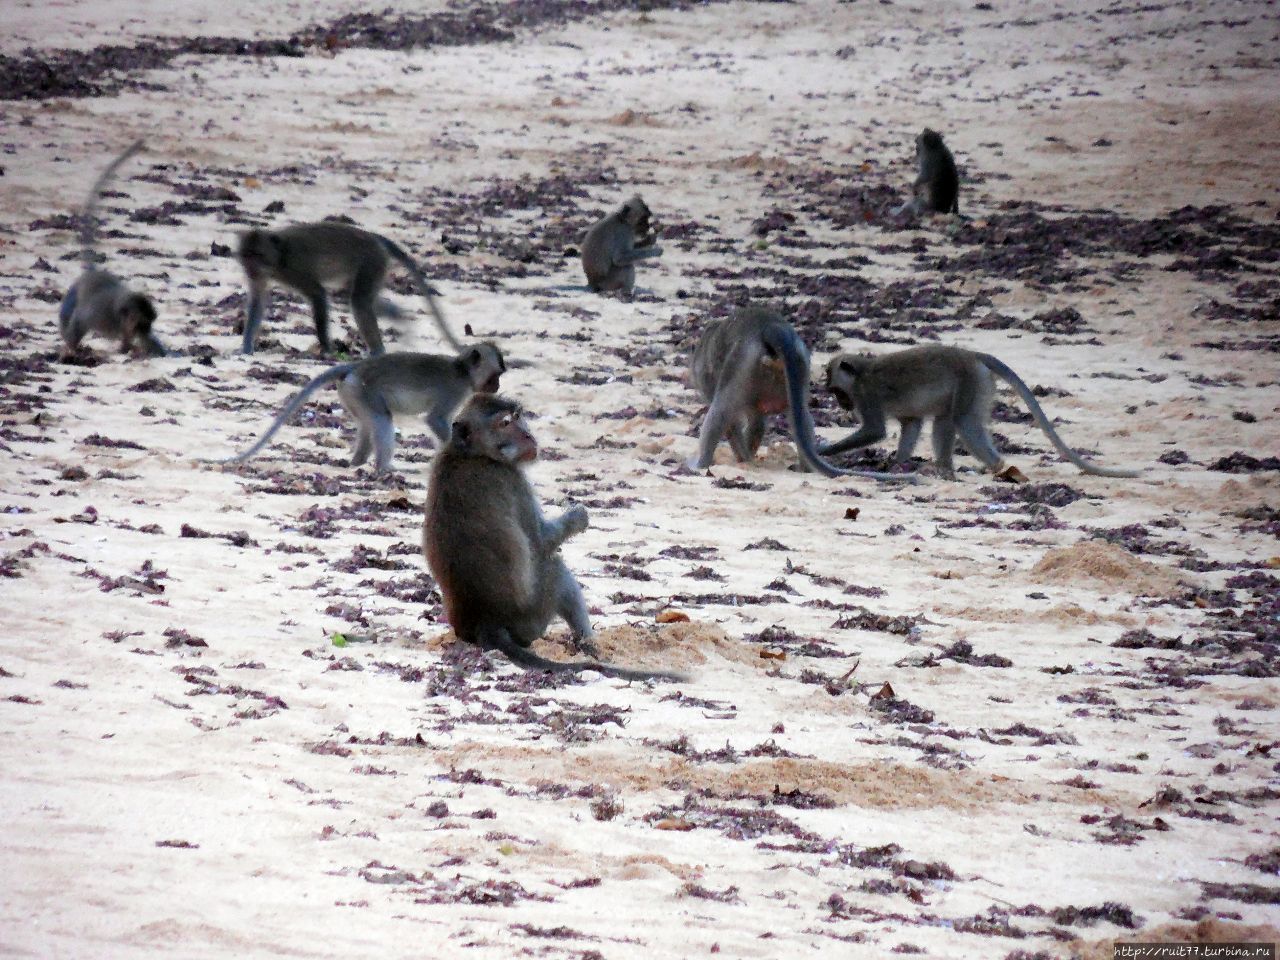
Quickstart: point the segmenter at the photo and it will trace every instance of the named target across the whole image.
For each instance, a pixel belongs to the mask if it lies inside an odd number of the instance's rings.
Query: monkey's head
[[[638,193],[624,203],[618,211],[618,215],[622,222],[630,226],[637,237],[641,237],[649,234],[650,228],[651,211]]]
[[[246,271],[252,276],[279,265],[282,257],[282,241],[278,235],[270,231],[255,228],[250,230],[241,232],[238,236],[237,258]]]
[[[153,326],[158,314],[153,302],[147,295],[131,292],[116,302],[117,317],[124,334],[125,353],[129,350],[129,344],[141,344],[152,355],[163,355],[163,350],[157,352],[158,344],[151,335]]]
[[[469,401],[453,424],[449,447],[453,453],[464,456],[486,458],[511,465],[531,462],[537,458],[538,447],[524,420],[524,412],[518,403],[495,394],[477,393]]]
[[[828,362],[826,370],[826,388],[836,396],[837,403],[844,409],[853,411],[856,407],[856,398],[860,391],[860,381],[872,358],[845,353],[835,356]]]
[[[916,138],[916,145],[918,153],[926,151],[933,151],[937,150],[943,146],[943,141],[942,137],[938,132],[926,127]]]
[[[468,378],[475,393],[495,394],[499,388],[501,375],[508,369],[500,349],[493,342],[486,341],[466,349],[460,356],[458,361],[463,371]]]

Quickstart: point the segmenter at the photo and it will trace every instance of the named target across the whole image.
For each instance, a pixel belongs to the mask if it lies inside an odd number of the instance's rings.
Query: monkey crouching
[[[454,423],[449,444],[435,457],[429,483],[423,531],[424,553],[429,570],[439,586],[450,625],[461,640],[502,653],[524,668],[561,672],[592,670],[621,679],[684,679],[675,673],[629,669],[589,660],[556,663],[529,649],[558,615],[568,623],[575,646],[591,655],[594,651],[589,613],[580,586],[558,552],[564,541],[588,528],[586,508],[576,505],[554,520],[545,518],[523,467],[537,458],[538,448],[518,404],[500,396],[479,394],[471,398]]]
[[[650,222],[651,212],[641,197],[637,194],[591,227],[583,237],[580,257],[591,292],[607,292],[619,290],[630,297],[635,281],[635,264],[642,259],[661,257],[662,249],[656,245]]]

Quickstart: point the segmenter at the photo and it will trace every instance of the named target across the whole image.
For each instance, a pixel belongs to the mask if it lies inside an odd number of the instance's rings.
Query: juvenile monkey
[[[467,403],[454,424],[450,441],[434,460],[428,490],[423,531],[424,554],[431,573],[440,588],[449,622],[460,639],[486,649],[498,650],[522,667],[558,672],[592,670],[623,679],[682,679],[678,674],[624,668],[589,660],[566,662],[549,661],[529,649],[557,615],[567,622],[577,648],[594,655],[590,617],[580,586],[559,555],[561,543],[588,528],[587,510],[577,504],[555,519],[546,519],[522,467],[537,458],[538,449],[518,404],[500,396],[476,395]]]
[[[313,393],[335,380],[342,403],[358,424],[349,466],[364,465],[373,449],[377,473],[389,471],[396,437],[392,414],[413,415],[426,414],[426,423],[444,446],[450,439],[450,417],[473,392],[495,393],[506,366],[499,348],[486,341],[466,349],[456,357],[421,353],[397,352],[334,366],[313,379],[285,406],[261,438],[250,449],[221,463],[245,462],[265,447],[280,427],[292,418]]]
[[[651,212],[640,196],[636,195],[596,223],[584,234],[580,256],[591,292],[606,292],[621,290],[628,295],[632,293],[635,281],[635,264],[640,260],[662,256],[662,249],[655,245],[656,236],[652,231],[650,223]]]
[[[941,135],[930,128],[926,128],[916,137],[916,155],[919,171],[918,176],[913,185],[913,198],[896,211],[900,214],[910,211],[916,217],[926,212],[959,213],[958,206],[959,178],[953,155],[944,143]]]
[[[739,462],[752,461],[762,441],[766,415],[788,412],[792,431],[802,464],[827,476],[854,475],[873,479],[915,482],[901,475],[857,470],[841,470],[824,461],[817,452],[814,428],[808,408],[809,352],[791,325],[773,310],[749,306],[730,318],[713,321],[704,331],[692,357],[691,372],[694,385],[710,405],[699,434],[699,453],[688,462],[690,468],[700,470],[711,465],[718,442],[727,437]]]
[[[165,348],[151,331],[158,312],[149,297],[131,290],[115,275],[97,268],[95,258],[97,210],[100,196],[121,165],[143,148],[143,140],[137,140],[124,150],[105,170],[91,188],[82,214],[80,229],[82,273],[68,290],[60,304],[59,325],[64,344],[62,359],[73,357],[85,336],[92,334],[119,339],[122,353],[130,353],[137,349],[151,356],[166,356]]]
[[[953,449],[957,431],[971,453],[995,474],[1025,480],[1017,469],[1008,466],[995,448],[988,429],[997,376],[1009,384],[1025,402],[1036,421],[1058,451],[1082,471],[1094,475],[1119,478],[1140,476],[1140,472],[1102,468],[1082,458],[1061,439],[1028,386],[1013,370],[993,356],[952,346],[926,345],[875,357],[841,354],[833,358],[827,366],[827,385],[843,408],[857,411],[862,426],[843,440],[820,448],[828,456],[877,442],[885,436],[887,416],[900,420],[901,433],[896,455],[898,463],[910,459],[926,418],[933,418],[934,458],[940,475],[954,480]]]
[[[350,284],[352,308],[360,333],[372,356],[385,353],[377,321],[378,296],[392,258],[405,267],[425,300],[443,337],[460,353],[464,348],[449,329],[434,298],[434,292],[414,260],[392,240],[344,223],[325,221],[286,227],[279,230],[254,229],[240,233],[237,257],[245,271],[249,287],[248,308],[243,340],[243,354],[253,354],[260,323],[269,306],[271,283],[284,284],[309,300],[322,353],[330,351],[328,296],[325,287]]]

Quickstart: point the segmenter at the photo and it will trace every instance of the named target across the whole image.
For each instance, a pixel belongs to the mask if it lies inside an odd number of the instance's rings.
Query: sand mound
[[[1166,595],[1175,591],[1181,584],[1180,578],[1172,572],[1133,556],[1123,549],[1112,544],[1086,540],[1068,547],[1050,549],[1032,569],[1031,578],[1037,582],[1064,586],[1088,584],[1101,588],[1113,588],[1140,595]]]
[[[769,663],[759,658],[757,650],[730,638],[718,625],[698,622],[679,622],[664,624],[627,624],[602,628],[594,638],[603,659],[608,662],[628,666],[680,670],[705,664],[711,656],[732,662],[765,666]],[[567,646],[567,637],[552,642],[544,641],[542,645],[552,648],[540,650],[544,655],[559,659],[574,655]]]

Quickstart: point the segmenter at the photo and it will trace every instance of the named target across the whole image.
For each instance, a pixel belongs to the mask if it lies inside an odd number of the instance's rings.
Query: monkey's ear
[[[466,450],[469,448],[471,439],[471,427],[464,421],[460,420],[454,422],[451,427],[451,441],[454,446],[460,450]]]
[[[630,216],[632,213],[631,205],[631,201],[627,201],[622,206],[620,211],[623,216]]]

